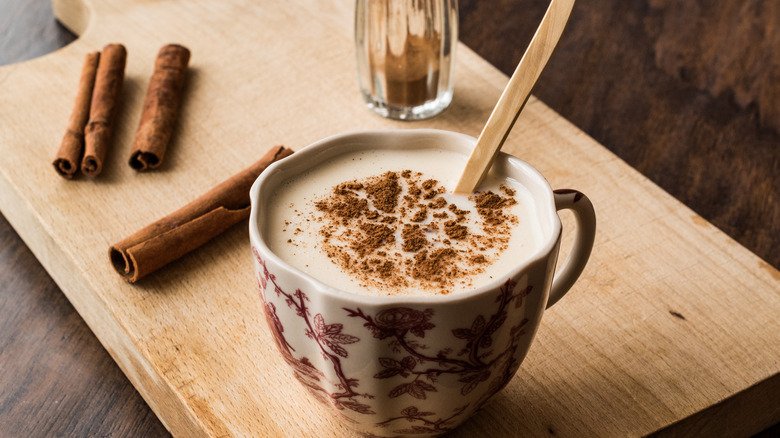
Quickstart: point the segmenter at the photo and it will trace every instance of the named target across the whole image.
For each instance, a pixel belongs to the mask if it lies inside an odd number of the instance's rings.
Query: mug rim
[[[562,226],[556,208],[552,189],[545,177],[535,168],[524,160],[500,151],[497,159],[505,160],[516,170],[532,177],[544,186],[545,190],[541,195],[544,208],[548,214],[544,214],[551,222],[551,234],[528,259],[507,271],[504,275],[473,288],[444,295],[393,295],[377,296],[352,293],[329,285],[309,274],[294,267],[275,254],[268,246],[260,231],[260,194],[269,180],[285,170],[299,162],[308,163],[299,173],[312,167],[323,160],[322,154],[328,154],[327,147],[335,143],[342,143],[354,139],[384,136],[395,137],[399,139],[429,136],[447,137],[474,145],[477,141],[474,137],[453,131],[434,129],[388,129],[384,130],[362,130],[350,131],[326,137],[308,145],[286,158],[272,164],[261,173],[252,185],[249,193],[250,199],[249,233],[251,246],[259,251],[264,259],[270,260],[287,274],[298,276],[317,288],[318,292],[339,299],[370,305],[391,305],[396,306],[400,303],[419,304],[429,304],[433,302],[438,304],[453,303],[471,298],[499,288],[505,283],[507,278],[515,278],[530,266],[544,260],[555,248],[562,232]],[[344,153],[335,148],[330,148],[332,157]]]

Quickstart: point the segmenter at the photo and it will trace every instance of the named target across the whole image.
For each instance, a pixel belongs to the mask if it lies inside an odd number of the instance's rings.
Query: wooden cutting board
[[[508,78],[461,44],[457,51],[455,101],[445,113],[427,122],[403,123],[382,119],[364,108],[357,88],[352,33],[352,2],[315,0],[143,1],[54,0],[55,15],[82,38],[55,53],[24,63],[0,68],[0,208],[167,428],[177,436],[350,436],[329,411],[312,401],[278,356],[265,324],[252,271],[246,223],[134,286],[125,283],[113,270],[106,255],[109,245],[186,203],[259,158],[271,145],[284,144],[296,150],[327,135],[362,129],[442,128],[477,136]],[[567,296],[547,312],[527,359],[508,387],[452,436],[615,436],[707,434],[749,435],[780,420],[780,273],[709,224],[533,97],[518,121],[503,150],[529,161],[545,174],[554,188],[577,188],[588,194],[595,205],[600,224],[593,255],[581,279]],[[71,112],[83,55],[115,41],[128,48],[126,79],[112,147],[100,178],[66,181],[56,175],[51,164]],[[140,175],[126,164],[157,50],[169,41],[185,45],[192,50],[191,67],[175,136],[161,169]],[[573,221],[564,214],[565,233],[571,237]]]

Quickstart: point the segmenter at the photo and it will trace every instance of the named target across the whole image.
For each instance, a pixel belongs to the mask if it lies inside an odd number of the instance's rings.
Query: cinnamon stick
[[[104,159],[110,142],[115,112],[121,94],[127,53],[124,46],[120,44],[111,44],[104,47],[101,53],[91,102],[89,122],[85,130],[85,151],[81,169],[83,173],[89,176],[96,176],[101,173]]]
[[[108,252],[111,262],[117,272],[127,281],[132,283],[203,245],[235,224],[248,217],[250,209],[249,191],[252,184],[264,169],[274,162],[290,155],[293,151],[282,146],[276,146],[270,150],[258,161],[249,167],[216,186],[195,200],[169,215],[143,228],[132,235],[111,246]]]
[[[182,46],[174,44],[169,44],[161,48],[156,59],[154,72],[150,80],[140,121],[133,144],[128,164],[134,169],[140,171],[156,168],[161,164],[175,125],[182,91],[186,76],[190,53],[188,49]]]
[[[92,52],[85,56],[80,77],[75,103],[68,122],[67,129],[53,163],[55,170],[63,177],[71,180],[80,167],[84,146],[84,130],[89,118],[91,100],[100,56],[99,52]]]

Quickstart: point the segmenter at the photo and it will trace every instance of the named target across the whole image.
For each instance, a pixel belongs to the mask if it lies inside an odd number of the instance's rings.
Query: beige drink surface
[[[438,150],[375,150],[343,154],[285,182],[270,201],[263,232],[271,250],[289,264],[331,286],[352,293],[376,296],[450,294],[505,280],[511,270],[527,261],[541,244],[540,226],[533,211],[533,201],[526,188],[515,181],[490,174],[474,196],[456,195],[451,193],[467,157],[450,151]],[[377,193],[386,195],[394,187],[394,195],[386,198],[398,201],[391,207],[379,199]],[[484,209],[485,204],[500,208]]]

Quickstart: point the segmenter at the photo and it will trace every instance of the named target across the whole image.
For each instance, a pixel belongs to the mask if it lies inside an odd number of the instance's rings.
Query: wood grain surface
[[[509,78],[508,82],[492,111],[480,134],[461,175],[453,191],[455,193],[472,193],[487,174],[494,159],[501,149],[520,114],[530,97],[534,87],[555,50],[567,24],[574,5],[574,0],[552,0],[526,48],[517,66]]]
[[[771,73],[776,56],[764,56],[765,69],[756,64],[747,74],[732,66],[719,69],[725,78],[701,77],[717,52],[709,40],[699,41],[695,49],[674,30],[697,20],[676,20],[674,12],[703,20],[717,20],[716,12],[698,4],[682,11],[675,4],[613,1],[577,8],[568,32],[577,33],[553,59],[559,66],[548,68],[535,94],[715,224],[777,267],[777,244],[761,244],[777,238],[777,201],[763,187],[777,187],[777,129],[763,118],[772,118],[772,101],[763,94],[777,81],[752,91],[753,98],[733,98],[723,87],[729,77],[735,84]],[[0,221],[0,322],[0,428],[11,436],[157,436],[167,434],[61,293],[6,221]],[[462,40],[507,73],[511,73],[535,24],[546,6],[541,1],[495,1],[495,8],[477,7],[478,2],[461,1]],[[20,2],[0,1],[1,64],[39,56],[68,42],[72,37],[52,20],[47,1]],[[646,23],[663,22],[664,16],[669,23],[654,30],[665,29],[659,64],[648,49],[655,41],[641,38]],[[707,192],[713,180],[721,182],[719,191],[725,199],[756,198],[728,206],[712,201],[696,208],[702,192]],[[741,35],[777,29],[777,14],[758,14],[757,23],[734,29]],[[738,396],[711,407],[725,417],[746,403]],[[689,432],[705,431],[709,415],[689,421]],[[610,35],[607,24],[624,19],[620,36]],[[646,96],[629,87],[631,79],[649,87]],[[724,10],[739,14],[742,2],[731,2]],[[485,21],[498,23],[489,34],[479,29]],[[635,104],[649,101],[646,113],[636,109]],[[764,45],[740,43],[730,50]],[[723,164],[723,153],[740,171]],[[761,385],[762,391],[779,391],[775,385]],[[778,427],[766,431],[763,436],[777,436]],[[673,117],[664,113],[676,108],[681,111]],[[680,69],[679,62],[691,63],[692,67]],[[691,192],[690,178],[698,188]],[[579,44],[591,44],[586,51]]]
[[[162,437],[170,435],[54,282],[4,217],[0,216],[0,437]],[[54,51],[73,41],[76,37],[54,19],[50,0],[0,0],[0,65],[25,61]]]
[[[533,94],[682,202],[775,267],[780,268],[780,86],[780,3],[762,0],[725,1],[611,0],[576,3],[566,32]],[[506,74],[512,73],[548,3],[544,0],[499,0],[488,2],[461,0],[461,40]]]

